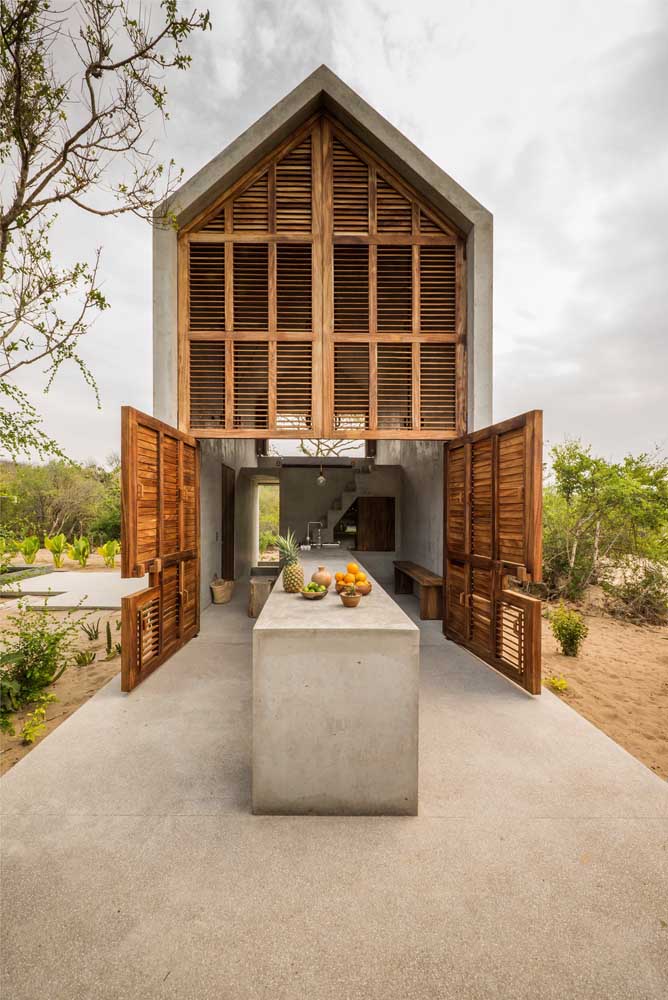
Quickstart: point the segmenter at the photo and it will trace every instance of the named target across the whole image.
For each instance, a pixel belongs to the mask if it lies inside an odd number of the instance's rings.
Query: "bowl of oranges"
[[[345,572],[341,571],[335,574],[336,590],[340,595],[347,588],[354,587],[354,592],[361,596],[366,596],[371,592],[372,586],[368,580],[366,575],[356,563],[352,562],[347,565]]]

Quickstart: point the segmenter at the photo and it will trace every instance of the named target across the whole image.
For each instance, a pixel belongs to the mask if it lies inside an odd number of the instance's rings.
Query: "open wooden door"
[[[444,635],[461,644],[533,694],[541,693],[541,601],[508,588],[508,578],[539,582],[542,576],[542,411],[533,411],[446,443],[444,457]]]
[[[199,631],[199,445],[195,439],[154,418],[129,407],[123,407],[121,444],[122,492],[121,574],[123,578],[140,577],[149,572],[149,588],[122,598],[121,688],[130,691]]]

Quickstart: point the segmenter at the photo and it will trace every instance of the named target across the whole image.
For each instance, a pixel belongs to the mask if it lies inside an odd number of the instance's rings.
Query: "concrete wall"
[[[255,459],[253,440],[201,440],[201,530],[200,534],[201,554],[201,603],[202,609],[211,603],[209,584],[212,578],[221,574],[222,464],[232,467],[237,474],[235,486],[235,571],[237,579],[247,576],[253,558],[254,542],[253,491],[251,478],[245,473],[239,474],[240,469],[254,465]]]
[[[402,469],[402,510],[401,527],[398,543],[398,558],[412,560],[438,573],[442,573],[442,550],[443,490],[442,486],[443,446],[441,442],[421,441],[378,441],[377,458],[378,463],[400,465]]]
[[[282,468],[280,472],[280,528],[282,535],[289,529],[293,530],[298,540],[303,541],[306,535],[306,524],[308,520],[318,521],[324,518],[333,501],[342,493],[347,483],[352,482],[354,474],[352,468],[324,468],[326,483],[322,486],[317,486],[316,479],[319,471],[317,467],[308,466],[299,468],[292,467]]]

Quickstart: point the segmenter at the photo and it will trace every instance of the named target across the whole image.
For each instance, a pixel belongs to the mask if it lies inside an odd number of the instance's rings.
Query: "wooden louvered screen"
[[[509,580],[540,582],[542,570],[541,520],[542,514],[542,412],[533,411],[445,444],[444,481],[444,631],[447,637],[459,642],[533,694],[539,694],[541,682],[540,601],[509,588]]]
[[[121,444],[122,496],[121,574],[125,578],[149,575],[149,588],[122,598],[121,686],[128,692],[199,631],[199,447],[196,440],[133,408],[123,407]]]
[[[251,170],[180,235],[180,338],[179,421],[197,437],[272,437],[452,438],[466,429],[466,389],[465,240],[456,229],[330,115],[321,113],[303,126]],[[363,367],[352,370],[349,358],[364,358]],[[299,345],[292,350],[278,350],[286,343]],[[310,357],[310,376],[305,370],[305,359]]]

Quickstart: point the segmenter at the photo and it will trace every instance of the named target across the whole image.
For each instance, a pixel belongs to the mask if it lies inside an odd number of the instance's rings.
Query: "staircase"
[[[353,471],[353,478],[345,486],[341,494],[333,500],[332,504],[325,514],[321,516],[320,520],[322,525],[321,538],[323,543],[334,543],[334,529],[342,517],[359,496],[369,495],[373,482],[373,473],[369,465],[361,465]]]

